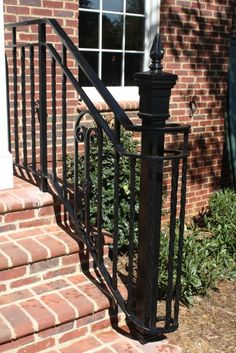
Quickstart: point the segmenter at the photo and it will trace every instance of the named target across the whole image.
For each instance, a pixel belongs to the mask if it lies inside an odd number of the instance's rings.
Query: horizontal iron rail
[[[121,148],[117,148],[117,144],[113,142],[113,146],[118,150],[119,154],[125,157],[134,157],[140,159],[146,159],[154,161],[172,160],[178,158],[176,159],[181,159],[189,156],[189,152],[184,149],[180,150],[176,149],[164,149],[164,156],[152,155],[146,155],[128,152],[123,145],[119,144],[118,146],[121,146]],[[163,133],[170,134],[182,133],[187,134],[190,130],[191,127],[188,125],[168,124],[166,130],[164,125],[164,127],[158,127],[151,129],[146,128],[141,126],[134,126],[133,125],[134,129],[126,129],[129,131],[152,132],[153,134],[161,132]],[[85,110],[80,113],[77,119],[76,124],[77,128],[79,126],[82,119],[86,114],[93,116],[89,110]],[[138,127],[137,131],[134,127]],[[100,116],[99,112],[98,113]]]
[[[174,133],[189,132],[191,128],[191,126],[182,124],[183,125],[176,124],[172,123],[174,124],[165,124],[164,126],[160,127],[154,127],[156,128],[148,127],[143,127],[142,125],[138,125],[128,126],[127,130],[131,131],[142,132],[158,133],[159,132]]]

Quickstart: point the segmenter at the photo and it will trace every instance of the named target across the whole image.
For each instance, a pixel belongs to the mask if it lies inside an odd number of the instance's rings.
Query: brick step
[[[0,329],[0,352],[15,353],[30,353],[43,352],[48,353],[52,349],[58,352],[65,352],[75,350],[73,344],[77,344],[78,338],[82,348],[91,350],[95,342],[101,348],[98,341],[92,335],[110,327],[112,318],[110,312],[115,303],[109,291],[102,280],[98,270],[93,268],[94,264],[83,244],[73,239],[73,231],[64,211],[59,204],[55,204],[53,197],[48,193],[41,193],[37,187],[19,179],[15,178],[15,189],[0,192]],[[109,264],[108,255],[108,246],[104,246],[104,261]],[[107,244],[111,243],[110,235],[104,232],[105,240]],[[127,295],[125,286],[118,284],[125,297]],[[118,315],[124,318],[124,314]],[[113,320],[117,321],[116,315]]]
[[[43,340],[50,337],[49,341],[54,339],[54,334],[61,333],[73,330],[73,335],[81,335],[88,331],[88,326],[96,328],[96,322],[107,318],[107,314],[104,310],[109,309],[113,303],[112,298],[107,288],[97,275],[97,271],[89,271],[91,272],[76,274],[69,274],[48,280],[43,283],[31,285],[21,290],[16,289],[0,295],[0,352],[8,351],[12,353],[19,350],[23,343],[27,344],[37,339]],[[87,327],[82,329],[83,325]]]
[[[56,213],[60,211],[58,204],[55,203],[53,197],[50,193],[44,193],[40,191],[38,187],[16,177],[14,177],[14,188],[0,191],[0,233],[8,231],[18,231],[24,228],[29,228],[33,226],[49,225],[56,223]]]
[[[54,328],[37,333],[33,336],[28,336],[12,342],[0,345],[0,352],[9,353],[98,353],[123,353],[127,352],[138,353],[184,353],[180,346],[176,345],[176,342],[171,339],[163,338],[156,341],[143,344],[136,340],[131,336],[130,331],[125,323],[124,314],[111,315],[107,309],[90,316],[76,320],[72,323],[66,323]]]
[[[8,291],[17,287],[22,287],[40,281],[46,280],[50,278],[71,273],[78,273],[92,262],[92,258],[85,249],[83,244],[76,241],[69,234],[63,230],[57,224],[49,226],[42,226],[38,228],[23,229],[17,232],[5,232],[0,235],[0,278],[1,282],[0,287],[1,291]],[[108,253],[108,248],[104,247],[104,258],[106,258]]]
[[[61,206],[58,203],[56,207],[52,195],[48,193],[43,193],[35,186],[25,181],[15,177],[14,180],[14,189],[0,191],[0,288],[3,292],[18,287],[23,287],[39,281],[69,273],[81,272],[81,269],[88,267],[92,260],[82,243],[75,241],[72,237],[73,231],[66,222],[57,224],[56,219],[60,219]],[[104,261],[107,257],[108,253],[108,247],[104,247]],[[59,213],[55,217],[55,207]],[[64,213],[62,217],[64,222]]]

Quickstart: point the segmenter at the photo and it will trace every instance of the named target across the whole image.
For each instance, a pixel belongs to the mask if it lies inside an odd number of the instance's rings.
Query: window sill
[[[118,101],[118,103],[123,110],[126,111],[135,111],[139,109],[139,102],[137,101]],[[104,102],[93,102],[94,105],[98,111],[105,112],[109,112],[110,110],[109,106]],[[81,112],[88,109],[85,103],[81,102],[79,102],[78,105],[78,112]]]
[[[109,90],[113,96],[119,104],[123,110],[127,111],[138,110],[139,108],[139,102],[138,87],[108,87]],[[91,87],[87,87],[83,89],[95,106],[97,110],[105,112],[111,111],[110,110],[109,106],[105,103],[103,99],[96,90],[95,88]],[[80,112],[88,109],[86,105],[83,101],[79,101],[78,106],[78,111]]]

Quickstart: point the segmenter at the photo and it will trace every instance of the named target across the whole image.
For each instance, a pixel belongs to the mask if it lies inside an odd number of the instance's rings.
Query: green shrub
[[[214,192],[209,201],[209,211],[202,216],[201,223],[189,229],[184,238],[182,271],[181,286],[181,300],[188,305],[192,304],[194,295],[205,295],[211,289],[216,287],[218,280],[225,278],[236,278],[235,258],[236,228],[236,194],[229,190]],[[102,180],[103,190],[102,206],[103,212],[103,222],[102,227],[113,234],[114,225],[113,221],[114,215],[114,149],[108,138],[104,135],[103,158],[103,176]],[[127,157],[120,157],[120,183],[119,198],[120,202],[119,215],[119,248],[122,249],[128,245],[128,238],[130,214],[129,210],[130,192],[129,184],[130,182],[130,159]],[[98,164],[96,139],[90,149],[91,204],[90,219],[91,224],[96,226],[97,208],[97,165]],[[167,279],[167,268],[169,245],[169,237],[168,232],[162,233],[161,242],[159,285],[160,290],[163,296],[166,291]],[[134,141],[131,134],[124,131],[121,132],[121,141],[127,151],[134,152],[137,150],[137,142]],[[79,159],[78,174],[82,185],[85,179],[84,172],[84,154]],[[68,181],[72,183],[74,179],[73,170],[73,160],[69,155],[67,160],[68,172]],[[140,172],[140,166],[137,162],[136,173],[136,199],[138,200],[139,194]],[[135,236],[137,236],[138,206],[138,202],[136,202],[135,215]],[[178,231],[176,231],[176,242],[178,239]]]
[[[217,237],[219,242],[227,244],[227,248],[229,252],[234,256],[236,252],[236,195],[233,191],[229,189],[220,190],[212,194],[209,200],[209,209],[207,213],[203,217],[203,225],[209,230]]]
[[[181,296],[183,301],[191,304],[194,295],[203,295],[207,293],[210,288],[215,288],[217,281],[224,278],[236,279],[236,266],[235,262],[236,258],[236,195],[232,190],[227,189],[214,192],[209,200],[209,206],[208,210],[203,216],[200,223],[189,231],[187,236],[185,236],[183,254],[182,279],[182,283]]]
[[[186,237],[184,243],[183,258],[181,287],[181,296],[182,300],[192,305],[193,295],[205,295],[208,291],[208,290],[216,287],[217,280],[234,277],[236,273],[235,263],[233,258],[227,250],[227,244],[223,244],[216,238],[199,238],[193,234]]]
[[[113,233],[114,223],[114,177],[115,172],[114,163],[114,147],[108,138],[104,133],[103,140],[103,152],[102,163],[103,167],[102,174],[102,227],[111,233]],[[119,238],[118,247],[121,248],[128,245],[129,224],[130,216],[130,208],[129,204],[130,200],[130,157],[120,157],[119,210]],[[98,147],[95,138],[90,147],[90,176],[91,188],[90,211],[90,223],[95,226],[97,222],[97,181],[98,175],[97,171],[98,161]],[[121,142],[126,150],[132,153],[137,152],[138,142],[133,139],[132,134],[122,129],[121,132]],[[67,160],[68,181],[73,184],[74,176],[74,163],[72,158],[68,155]],[[85,179],[84,170],[84,155],[82,154],[79,158],[78,169],[79,178],[82,187]],[[137,160],[136,169],[136,197],[138,199],[140,179],[140,164]],[[135,212],[135,239],[136,241],[138,213],[138,204],[136,201]]]
[[[189,232],[184,239],[182,268],[181,287],[181,291],[180,295],[181,301],[187,305],[192,305],[194,296],[207,294],[210,289],[216,288],[217,283],[220,279],[227,278],[231,279],[236,277],[236,271],[235,260],[229,252],[227,243],[223,244],[217,237],[203,237],[201,234],[201,229],[196,229],[195,232]],[[161,239],[160,267],[159,284],[160,292],[163,296],[166,292],[167,280],[167,269],[169,245],[169,237],[168,233],[163,233]],[[175,254],[175,263],[177,257]],[[176,252],[177,254],[177,243],[176,246]]]

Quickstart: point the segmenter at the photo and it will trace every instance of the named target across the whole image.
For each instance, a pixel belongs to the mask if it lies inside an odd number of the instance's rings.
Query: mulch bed
[[[196,297],[194,306],[189,309],[181,306],[180,317],[180,326],[177,332],[167,335],[170,341],[178,345],[183,349],[183,353],[236,353],[236,347],[236,281],[224,281],[219,284],[217,291],[212,291],[208,297],[201,298]]]

